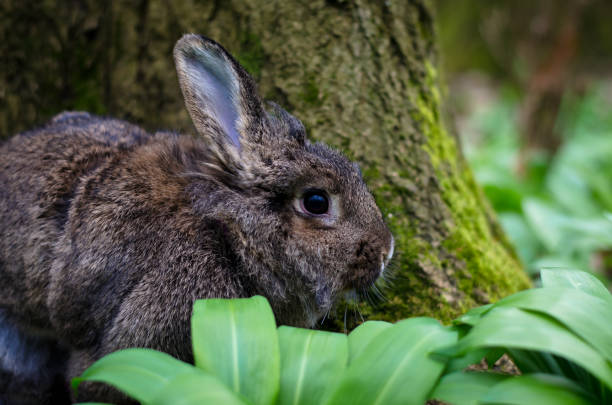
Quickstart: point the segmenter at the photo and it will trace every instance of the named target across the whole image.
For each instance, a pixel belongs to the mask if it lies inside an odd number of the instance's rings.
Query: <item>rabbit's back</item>
[[[113,157],[147,141],[150,137],[140,128],[122,121],[97,117],[86,113],[66,112],[55,117],[45,127],[17,135],[0,145],[0,229],[0,283],[3,287],[0,291],[0,307],[10,308],[13,316],[27,319],[30,326],[43,332],[49,327],[46,301],[50,270],[55,255],[56,245],[62,234],[67,220],[70,204],[82,179]]]
[[[194,210],[193,199],[204,201],[213,184],[197,177],[198,165],[208,152],[202,142],[189,136],[165,132],[150,134],[135,126],[122,121],[97,117],[86,113],[63,113],[40,130],[18,135],[1,146],[0,195],[0,284],[0,307],[8,308],[6,315],[35,335],[47,335],[76,347],[84,347],[108,338],[109,351],[116,341],[124,347],[142,345],[161,349],[161,341],[177,341],[173,346],[181,358],[189,358],[188,333],[176,333],[176,329],[187,328],[191,306],[196,298],[238,296],[244,294],[241,284],[227,269],[235,269],[225,230],[218,220],[209,215],[205,204]],[[151,325],[164,330],[151,334]],[[135,336],[129,339],[125,335],[127,330]]]
[[[129,346],[146,346],[169,351],[184,360],[190,360],[188,324],[190,309],[194,299],[211,295],[236,297],[238,290],[224,280],[213,252],[223,241],[214,222],[193,214],[188,194],[189,180],[183,175],[190,170],[189,162],[199,160],[206,149],[192,137],[169,133],[150,134],[124,121],[98,117],[85,113],[62,113],[40,129],[14,136],[0,145],[0,316],[0,400],[10,401],[12,391],[22,401],[28,386],[36,386],[37,395],[55,395],[55,371],[59,370],[61,389],[65,372],[71,377],[82,372],[90,363],[88,355],[77,356],[67,366],[65,349],[87,349],[98,355]]]

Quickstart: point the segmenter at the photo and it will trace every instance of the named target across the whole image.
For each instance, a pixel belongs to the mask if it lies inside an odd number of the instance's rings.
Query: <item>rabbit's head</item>
[[[185,35],[176,45],[174,53],[180,83],[187,107],[199,136],[204,139],[208,149],[205,157],[191,175],[204,181],[193,183],[191,192],[195,209],[203,215],[211,216],[220,222],[228,237],[240,268],[235,270],[245,277],[252,291],[268,296],[280,323],[310,326],[330,308],[335,297],[344,291],[369,288],[383,271],[392,255],[393,239],[372,196],[364,183],[358,166],[336,151],[323,144],[309,142],[300,121],[273,103],[263,104],[248,73],[217,42],[195,35]]]

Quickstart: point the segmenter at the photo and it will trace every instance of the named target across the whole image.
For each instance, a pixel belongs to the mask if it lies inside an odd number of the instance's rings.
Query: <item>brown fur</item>
[[[189,320],[194,299],[214,297],[246,297],[261,293],[269,299],[279,323],[308,327],[330,307],[335,297],[346,289],[367,287],[377,278],[392,248],[392,238],[356,166],[340,154],[323,145],[307,142],[302,123],[272,103],[266,112],[247,73],[216,42],[188,34],[176,45],[175,54],[182,89],[199,137],[164,133],[149,134],[132,124],[82,113],[62,113],[41,129],[17,135],[0,146],[0,330],[10,331],[10,341],[34,340],[55,359],[52,371],[44,375],[24,375],[41,386],[38,402],[57,389],[57,375],[64,375],[64,384],[106,353],[128,347],[151,347],[191,362]],[[209,95],[189,75],[205,72],[200,59],[223,71],[216,77],[221,89],[234,96],[229,112],[209,106]],[[315,186],[333,196],[334,214],[324,218],[308,216],[294,207],[304,190]],[[82,400],[122,400],[104,386],[92,384],[82,389]],[[237,105],[236,125],[240,146],[233,144],[220,114],[232,115]],[[0,402],[19,397],[19,388],[0,386]],[[39,368],[50,367],[40,354]],[[9,362],[10,346],[3,362]]]

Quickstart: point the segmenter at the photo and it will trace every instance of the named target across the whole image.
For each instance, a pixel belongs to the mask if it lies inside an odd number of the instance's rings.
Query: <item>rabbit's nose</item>
[[[390,246],[386,254],[385,261],[385,265],[388,264],[392,257],[394,252],[394,239],[392,235],[390,241]]]
[[[394,251],[394,240],[393,236],[391,236],[390,243],[388,249],[383,249],[381,257],[381,267],[380,272],[381,276],[383,274],[385,269],[390,261],[393,255]]]

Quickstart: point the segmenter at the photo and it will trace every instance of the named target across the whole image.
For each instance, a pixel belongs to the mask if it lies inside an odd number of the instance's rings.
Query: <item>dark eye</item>
[[[324,191],[318,190],[312,190],[306,192],[303,197],[303,206],[305,210],[309,213],[317,215],[321,215],[327,213],[329,206],[329,201],[327,196]]]

